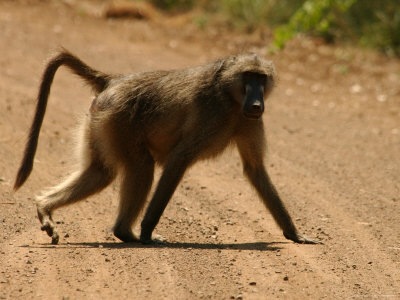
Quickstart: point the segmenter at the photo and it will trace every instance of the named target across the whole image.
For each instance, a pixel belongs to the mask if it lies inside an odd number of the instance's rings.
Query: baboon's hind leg
[[[59,237],[55,229],[55,226],[51,216],[52,211],[58,208],[81,200],[101,190],[111,183],[115,176],[113,171],[107,168],[100,162],[93,162],[85,169],[74,173],[63,182],[46,193],[38,197],[37,198],[37,210],[39,219],[42,224],[41,229],[46,232],[52,239],[52,244],[58,244]]]
[[[131,159],[124,164],[123,174],[120,191],[120,196],[119,213],[114,228],[114,234],[116,237],[124,242],[134,242],[139,240],[133,233],[131,228],[143,208],[152,185],[154,173],[154,161],[150,154],[144,149],[143,152],[137,154],[135,158]]]

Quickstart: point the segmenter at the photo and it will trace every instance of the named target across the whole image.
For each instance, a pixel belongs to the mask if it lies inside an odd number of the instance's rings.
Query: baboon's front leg
[[[255,168],[245,164],[244,171],[250,181],[255,188],[262,199],[265,205],[269,210],[277,223],[283,231],[284,236],[288,239],[293,241],[297,243],[314,244],[322,243],[320,241],[314,240],[306,237],[299,234],[290,216],[271,181],[263,165]]]
[[[183,176],[186,169],[189,164],[184,155],[170,155],[172,156],[166,164],[153,197],[150,202],[141,225],[141,234],[140,239],[142,243],[152,243],[151,235],[167,205],[181,179]]]
[[[277,223],[283,231],[284,237],[297,243],[316,244],[321,242],[305,237],[299,234],[288,212],[279,196],[268,175],[263,163],[264,147],[264,134],[261,122],[251,128],[252,134],[248,135],[241,134],[237,139],[237,146],[242,159],[244,172],[258,193],[264,204],[269,210]]]

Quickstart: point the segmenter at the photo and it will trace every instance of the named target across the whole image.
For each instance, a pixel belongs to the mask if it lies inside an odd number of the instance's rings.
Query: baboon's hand
[[[318,240],[311,239],[297,233],[284,233],[284,235],[287,239],[291,240],[296,243],[305,244],[323,244],[323,242]]]

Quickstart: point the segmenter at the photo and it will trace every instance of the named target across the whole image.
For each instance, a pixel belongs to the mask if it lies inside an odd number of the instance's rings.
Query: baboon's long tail
[[[33,162],[37,147],[39,134],[45,113],[50,89],[57,69],[62,65],[67,66],[72,72],[81,77],[93,88],[96,93],[99,93],[105,89],[111,78],[110,76],[95,70],[91,68],[79,59],[67,51],[63,49],[59,54],[52,58],[47,65],[43,75],[39,91],[34,119],[32,124],[30,130],[21,165],[19,169],[14,186],[14,190],[16,190],[22,186],[31,173],[33,166]]]

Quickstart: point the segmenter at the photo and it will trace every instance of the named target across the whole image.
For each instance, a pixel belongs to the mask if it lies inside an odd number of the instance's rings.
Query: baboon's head
[[[226,80],[233,98],[241,107],[243,115],[247,118],[252,119],[259,119],[262,115],[264,111],[264,101],[270,93],[274,85],[275,79],[275,69],[273,63],[256,54],[247,54],[231,57],[225,61],[225,69],[222,73],[222,79]]]

